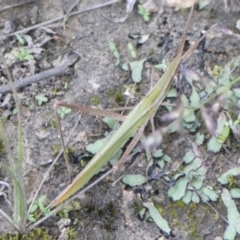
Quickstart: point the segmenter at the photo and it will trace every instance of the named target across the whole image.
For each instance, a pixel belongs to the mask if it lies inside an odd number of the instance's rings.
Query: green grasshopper
[[[193,10],[193,7],[192,7],[180,46],[178,50],[178,54],[168,67],[166,71],[154,87],[134,108],[126,117],[118,114],[114,117],[112,112],[108,111],[97,110],[91,109],[77,105],[58,102],[56,106],[63,106],[86,112],[88,112],[102,116],[108,116],[120,120],[124,120],[119,129],[113,133],[111,135],[101,151],[96,154],[88,164],[75,178],[71,184],[64,189],[50,205],[50,207],[56,206],[66,200],[82,188],[94,175],[98,173],[101,169],[116,152],[137,132],[135,136],[128,146],[115,168],[117,169],[121,163],[125,160],[133,149],[137,144],[142,136],[145,127],[149,121],[155,114],[165,97],[170,87],[172,79],[176,73],[182,61],[186,59],[204,37],[205,35],[183,55],[182,55],[186,37],[186,33],[188,29]]]

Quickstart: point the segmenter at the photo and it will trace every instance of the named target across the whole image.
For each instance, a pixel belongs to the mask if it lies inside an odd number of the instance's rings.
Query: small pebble
[[[39,10],[38,6],[35,6],[31,9],[30,14],[30,20],[33,25],[36,24],[38,17],[38,10]]]
[[[16,27],[16,25],[11,21],[6,21],[4,25],[3,33],[5,34],[9,34],[15,31]]]
[[[5,98],[4,97],[4,101],[1,103],[1,107],[8,107],[9,105],[9,103],[11,99],[12,94],[8,93],[10,94],[7,94]]]

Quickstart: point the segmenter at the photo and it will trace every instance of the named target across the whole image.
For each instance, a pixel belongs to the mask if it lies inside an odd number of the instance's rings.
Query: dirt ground
[[[122,60],[130,58],[127,48],[128,41],[136,45],[136,40],[131,39],[127,36],[132,33],[151,34],[147,42],[137,49],[138,59],[149,58],[159,61],[165,48],[159,46],[168,35],[169,47],[166,57],[171,59],[175,56],[188,15],[189,11],[175,11],[162,0],[156,1],[157,11],[150,16],[150,21],[146,23],[137,12],[137,3],[128,19],[123,23],[115,23],[105,18],[103,14],[113,19],[125,17],[125,1],[68,18],[64,30],[61,24],[45,26],[55,32],[36,29],[28,32],[34,44],[43,40],[48,36],[52,38],[40,47],[44,48],[40,53],[36,53],[35,64],[29,65],[23,63],[12,64],[11,68],[16,79],[28,75],[31,70],[34,74],[51,67],[57,59],[73,49],[80,55],[79,61],[64,74],[31,85],[19,90],[19,96],[24,106],[23,111],[23,122],[25,157],[25,175],[27,198],[31,199],[49,165],[45,163],[55,158],[53,153],[60,149],[60,138],[56,128],[53,106],[57,99],[82,105],[93,106],[97,104],[99,108],[114,108],[120,105],[115,93],[124,90],[123,84],[132,84],[131,76],[115,64],[115,59],[109,48],[109,41],[117,43]],[[162,233],[153,221],[140,220],[137,213],[143,202],[152,199],[168,222],[177,240],[189,240],[193,239],[216,240],[223,239],[223,234],[227,226],[226,222],[205,203],[184,205],[179,202],[172,202],[167,195],[168,187],[160,180],[151,181],[138,188],[127,187],[120,180],[113,188],[111,179],[108,178],[89,190],[81,200],[79,209],[69,212],[70,225],[76,232],[76,239],[109,239],[149,240],[158,239],[164,239]],[[4,29],[5,21],[13,21],[17,30],[61,16],[67,12],[77,0],[43,0],[16,7],[0,12],[0,29]],[[188,42],[198,39],[202,30],[217,23],[239,33],[235,26],[239,17],[240,3],[236,0],[232,0],[227,11],[224,1],[212,0],[210,4],[201,11],[195,9],[192,18],[188,36]],[[206,69],[215,65],[223,66],[233,58],[239,55],[240,49],[239,39],[224,35],[215,30],[207,36],[204,52],[204,64]],[[68,146],[74,150],[71,162],[74,176],[83,168],[76,158],[85,152],[85,145],[98,139],[94,135],[99,133],[99,122],[96,117],[88,114],[83,114],[74,131]],[[207,152],[204,146],[199,147],[202,157],[208,161],[209,167],[206,177],[209,186],[220,189],[215,178],[228,169],[239,165],[238,143],[237,147],[231,148],[229,152],[223,150],[216,154]],[[178,134],[172,134],[165,137],[161,147],[171,158],[174,163],[167,166],[165,170],[169,171],[179,164],[188,147],[187,141],[194,141],[195,134],[184,133]],[[45,195],[50,203],[67,185],[68,179],[67,169],[62,156],[52,171],[40,194]],[[6,105],[2,106],[2,113],[8,115],[7,128],[12,148],[16,143],[16,130],[17,124],[16,115],[11,114],[14,107],[12,95]],[[130,100],[130,105],[134,106],[149,91],[150,81],[150,67],[146,64],[143,70],[141,88],[136,98]],[[147,163],[144,154],[139,154],[132,165],[127,169],[127,173],[137,173],[146,174]],[[79,113],[73,112],[62,120],[62,128],[65,138],[69,135],[79,117]],[[56,223],[60,217],[54,217],[49,219],[41,225],[48,230],[53,239],[58,239],[60,232]],[[78,10],[97,5],[106,1],[81,0],[74,10]],[[12,36],[2,41],[1,47],[6,55],[16,44]],[[199,69],[199,52],[197,49],[186,63],[188,67]],[[221,215],[227,217],[227,212],[221,200],[216,203],[211,203]],[[39,107],[35,98],[38,93],[42,93],[49,99]],[[0,6],[6,6],[26,1],[0,0]],[[0,232],[6,232],[10,230],[4,221],[0,219]],[[0,207],[7,208],[5,201],[0,197]],[[1,104],[6,98],[7,94],[1,94]],[[0,180],[9,181],[8,177],[3,174]],[[150,195],[151,190],[157,191],[157,195]],[[240,201],[235,200],[237,207]],[[103,131],[108,131],[105,125]],[[144,193],[140,194],[140,188]]]

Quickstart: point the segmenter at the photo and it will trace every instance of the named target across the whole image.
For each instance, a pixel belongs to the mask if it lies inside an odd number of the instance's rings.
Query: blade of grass
[[[10,226],[13,226],[19,233],[21,229],[19,228],[17,224],[15,224],[15,223],[11,217],[7,215],[4,211],[0,209],[0,216],[2,216],[4,220],[8,222]]]
[[[13,92],[13,96],[15,101],[17,112],[18,127],[17,130],[17,162],[14,161],[14,156],[12,161],[13,165],[11,167],[13,183],[14,189],[13,188],[14,200],[13,198],[14,203],[14,207],[13,218],[16,223],[22,230],[25,228],[27,219],[27,206],[24,187],[23,174],[23,155],[22,132],[22,125],[20,109],[20,103],[18,99],[16,88],[15,89],[14,84],[12,76],[7,65],[3,56],[2,51],[0,54],[7,74],[8,80]],[[3,127],[2,125],[1,127],[3,131],[1,131],[1,136],[6,139],[5,140],[7,143],[7,137]],[[13,180],[16,178],[18,181]],[[19,184],[20,186],[17,185]]]

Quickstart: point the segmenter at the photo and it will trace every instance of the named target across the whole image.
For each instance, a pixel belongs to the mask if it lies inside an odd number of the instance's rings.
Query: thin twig
[[[22,88],[29,85],[51,77],[60,75],[61,74],[65,73],[68,67],[75,63],[78,59],[79,57],[77,53],[73,52],[71,53],[73,54],[68,54],[64,55],[67,57],[63,58],[63,63],[62,63],[58,66],[45,71],[39,73],[29,77],[24,78],[18,81],[12,82],[14,83],[8,82],[10,83],[1,87],[0,88],[0,92],[1,94],[4,93],[11,91],[14,89],[16,92],[16,89]],[[14,88],[10,85],[12,84],[14,87]]]
[[[65,15],[58,17],[54,19],[49,20],[45,22],[37,24],[28,28],[23,29],[15,32],[5,36],[9,37],[7,36],[12,36],[18,34],[27,32],[49,24],[56,22],[65,18],[67,16]],[[108,6],[118,2],[122,0],[114,0],[103,4],[101,4],[88,8],[84,10],[80,10],[75,12],[70,13],[68,17],[71,17],[82,13],[87,12]]]
[[[35,1],[33,0],[28,2],[15,4],[1,8],[0,11],[1,12],[8,9],[21,6],[27,4],[32,3]]]
[[[54,109],[55,117],[57,121],[57,125],[59,132],[61,140],[63,152],[64,157],[67,167],[69,178],[69,182],[70,184],[72,180],[71,173],[71,167],[69,162],[69,158],[66,152],[66,144],[65,146],[63,135],[61,126],[59,116],[57,112],[58,107],[58,103],[57,101],[54,105]]]
[[[63,149],[62,149],[54,160],[49,168],[45,174],[35,194],[32,200],[32,202],[29,208],[28,213],[29,215],[32,206],[34,203],[37,197],[39,192],[41,189],[43,184],[49,176],[49,174],[55,164],[62,154],[63,153]],[[80,115],[69,136],[67,140],[66,139],[66,144],[68,143],[72,136],[75,131],[76,128],[82,116],[82,113],[80,113]],[[87,100],[84,105],[86,105],[86,104],[88,100]]]
[[[74,8],[77,4],[78,5],[81,0],[78,0],[71,6],[70,7],[66,14],[62,24],[64,29],[65,29],[65,24],[68,19],[70,13]]]
[[[78,198],[80,197],[78,196],[83,194],[91,188],[97,184],[101,181],[106,177],[112,173],[113,169],[113,168],[111,169],[100,177],[95,181],[81,191],[77,194],[76,194],[70,198],[53,210],[48,214],[35,223],[30,225],[27,230],[28,231],[32,230],[34,228],[39,225],[39,224],[43,222],[51,216],[52,216],[62,209],[63,207],[67,205],[71,202],[77,198]],[[51,207],[51,203],[50,205],[46,208],[50,208]]]

